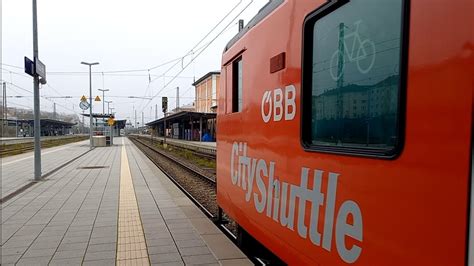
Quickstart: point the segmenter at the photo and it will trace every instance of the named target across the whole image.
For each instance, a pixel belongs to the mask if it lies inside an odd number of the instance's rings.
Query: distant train
[[[217,187],[219,206],[240,225],[241,231],[256,239],[286,263],[294,265],[335,265],[352,264],[377,265],[474,265],[473,184],[472,179],[474,72],[474,0],[435,0],[431,1],[405,0],[271,0],[226,46],[222,60],[221,85],[218,98]]]

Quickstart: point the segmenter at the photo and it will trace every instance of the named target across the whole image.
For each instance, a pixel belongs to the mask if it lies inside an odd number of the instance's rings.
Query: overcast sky
[[[93,66],[93,78],[93,95],[103,95],[97,89],[102,88],[111,89],[106,94],[106,101],[111,100],[118,118],[133,119],[133,107],[138,110],[138,120],[141,121],[141,111],[144,111],[145,121],[154,120],[156,103],[161,109],[161,96],[169,96],[169,107],[175,108],[176,87],[180,86],[180,105],[192,103],[194,99],[193,79],[198,78],[210,71],[220,70],[221,57],[225,44],[238,32],[237,19],[244,19],[246,24],[268,0],[198,0],[136,0],[132,1],[118,0],[38,0],[39,59],[46,65],[48,85],[42,86],[41,95],[45,97],[72,96],[72,99],[53,98],[49,100],[41,98],[41,109],[52,111],[53,101],[57,103],[57,111],[61,113],[82,113],[78,106],[80,96],[89,94],[88,66],[80,65],[80,61],[99,62],[99,66]],[[7,94],[28,96],[24,98],[8,98],[9,106],[33,108],[32,89],[32,78],[23,73],[24,55],[32,59],[32,0],[2,0],[2,80],[7,81]],[[177,65],[162,77],[163,73],[174,64],[170,64],[147,71],[150,68],[184,56],[236,5],[238,5],[225,21],[196,48],[195,56],[230,23],[229,27],[192,62],[174,81],[170,82],[183,66],[191,62],[192,54],[176,61]],[[151,101],[126,98],[130,96],[141,97],[149,97],[159,95]],[[102,110],[102,102],[94,104],[94,112]],[[144,70],[140,71],[111,73],[109,71]],[[238,15],[249,3],[248,7],[242,14]],[[159,110],[159,118],[163,115]]]

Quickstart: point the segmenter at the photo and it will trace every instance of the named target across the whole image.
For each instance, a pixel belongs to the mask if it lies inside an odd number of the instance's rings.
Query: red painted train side
[[[310,23],[315,15],[319,20],[352,2],[377,6],[377,1],[369,0],[335,1],[285,0],[229,45],[223,55],[221,81],[218,104],[217,168],[218,204],[248,232],[287,263],[294,265],[334,265],[345,264],[382,265],[463,265],[467,263],[471,162],[474,73],[474,2],[469,0],[399,1],[403,12],[401,60],[398,112],[399,137],[395,140],[397,148],[386,154],[359,154],[337,146],[313,150],[304,140],[308,124],[315,123],[301,115],[318,109],[318,100],[313,101],[312,109],[304,109],[305,75],[302,66],[307,59],[305,23]],[[239,76],[243,80],[241,102],[236,101]],[[368,68],[359,67],[360,76]],[[316,44],[315,52],[324,45]]]

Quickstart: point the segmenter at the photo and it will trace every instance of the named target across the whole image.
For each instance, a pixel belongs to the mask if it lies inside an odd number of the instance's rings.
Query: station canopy
[[[167,123],[172,123],[175,121],[177,122],[190,119],[195,121],[201,119],[201,118],[205,120],[211,119],[215,119],[216,117],[216,113],[205,113],[189,111],[183,111],[181,112],[175,113],[168,115],[165,117],[146,123],[147,126],[153,126],[159,124],[161,124],[166,120]]]
[[[97,113],[93,113],[92,116],[94,118],[107,118],[114,117],[114,115],[112,114],[107,114]],[[86,113],[83,113],[85,114],[81,114],[86,117],[90,117],[90,114]]]

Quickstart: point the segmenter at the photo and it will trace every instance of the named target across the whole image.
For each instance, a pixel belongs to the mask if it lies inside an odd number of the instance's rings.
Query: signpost
[[[79,105],[79,106],[82,110],[86,110],[89,109],[90,106],[88,102],[87,101],[85,102],[81,101]]]
[[[166,97],[162,97],[162,110],[164,114],[164,145],[163,145],[166,149],[167,144],[166,143],[166,115],[168,104],[168,98]]]
[[[107,121],[108,126],[109,124],[110,130],[110,145],[113,145],[113,126],[115,125],[115,121],[114,117],[109,117]]]
[[[39,87],[40,81],[43,85],[47,81],[44,79],[44,82],[41,81],[37,74],[38,73],[35,69],[33,79],[34,87],[33,91],[34,97],[34,181],[41,181],[41,150],[40,135],[41,131],[40,122],[40,98]],[[37,17],[37,0],[33,0],[32,6],[33,12],[33,55],[35,62],[39,55],[38,42]],[[45,77],[45,67],[43,73],[43,79]]]
[[[39,60],[38,55],[38,42],[37,19],[37,1],[33,0],[32,6],[33,8],[33,55],[34,61],[26,57],[24,59],[25,68],[25,72],[34,78],[33,83],[34,87],[33,91],[34,97],[34,180],[37,181],[41,180],[41,154],[40,135],[41,131],[40,124],[40,103],[39,84],[46,84],[46,66]]]

